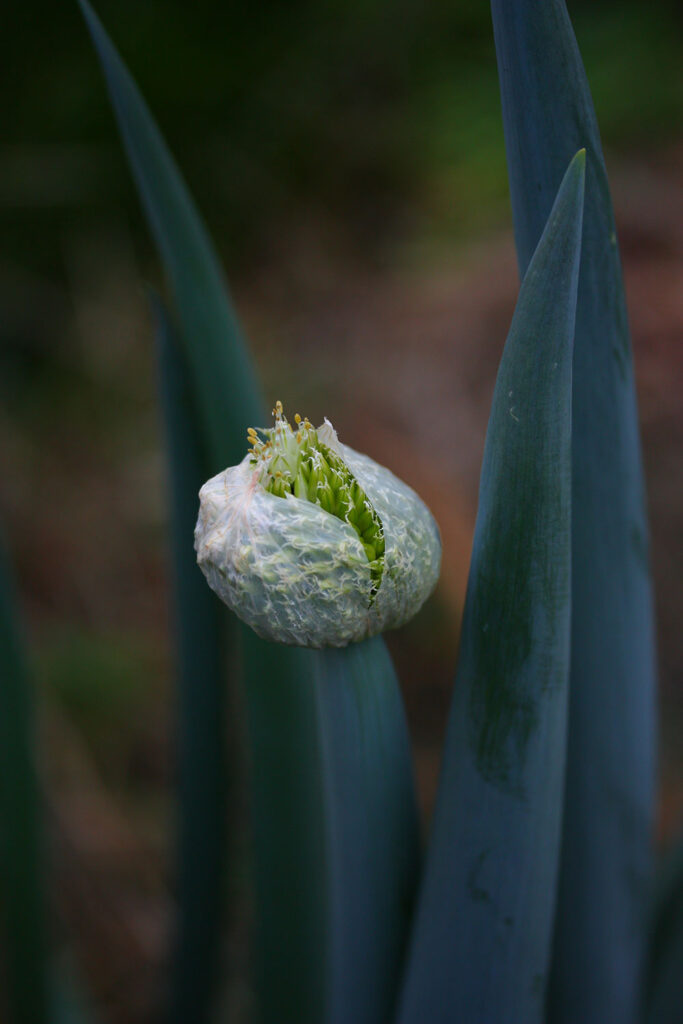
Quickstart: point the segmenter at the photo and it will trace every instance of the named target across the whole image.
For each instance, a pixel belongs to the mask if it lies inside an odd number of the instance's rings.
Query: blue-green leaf
[[[410,744],[399,690],[384,642],[377,638],[341,651],[316,652],[315,674],[322,740],[323,796],[327,812],[327,841],[330,854],[330,915],[335,924],[330,951],[330,1024],[369,1024],[389,1021],[396,999],[398,982],[413,906],[418,865],[418,822],[411,763]]]
[[[388,1018],[394,1000],[416,867],[417,823],[407,731],[396,678],[382,640],[335,652],[313,652],[276,647],[244,632],[245,696],[249,719],[252,823],[254,835],[257,898],[257,949],[261,1018],[268,1024],[323,1024],[352,1020],[358,1024],[380,1024]],[[212,472],[243,458],[245,426],[266,422],[246,354],[223,288],[215,257],[186,190],[140,94],[86,0],[79,0],[100,56],[130,163],[166,268],[180,325],[179,337],[191,375],[191,390]]]
[[[198,433],[198,421],[189,391],[186,361],[162,301],[153,299],[157,329],[160,390],[169,466],[170,527],[174,592],[174,635],[176,656],[179,799],[177,860],[178,915],[174,935],[169,1019],[182,1024],[190,1019],[198,1023],[209,1019],[217,975],[223,908],[226,806],[226,770],[224,744],[225,716],[224,617],[197,564],[191,541],[197,513],[197,493],[207,475],[207,462]]]
[[[525,276],[498,374],[487,435],[458,666],[435,816],[399,1017],[401,1024],[460,1022],[464,1024],[533,1024],[542,1020],[545,979],[549,961],[564,782],[570,623],[570,473],[572,352],[581,234],[585,155],[578,153],[567,171],[543,235]]]
[[[397,682],[383,641],[378,638],[340,650],[313,651],[285,649],[248,635],[247,699],[252,739],[252,793],[260,813],[255,817],[257,866],[262,898],[259,970],[263,1020],[270,1022],[325,1022],[329,1024],[380,1024],[391,1019],[417,877],[418,825],[407,729]],[[292,921],[302,930],[302,942],[292,942]],[[280,778],[280,791],[273,784],[273,777]],[[272,668],[278,658],[282,668]]]
[[[12,590],[4,547],[0,546],[0,665],[3,669],[0,684],[0,953],[3,988],[0,1009],[6,1012],[13,1024],[41,1024],[48,1020],[48,1007],[43,886],[43,871],[39,816],[39,797],[35,763],[34,722],[31,694],[14,615]]]
[[[521,274],[525,272],[568,158],[581,145],[587,149],[585,217],[577,306],[573,396],[572,647],[571,692],[566,807],[554,957],[548,1019],[554,1024],[627,1024],[634,1019],[642,957],[646,896],[650,872],[654,761],[654,670],[651,592],[632,360],[614,221],[595,113],[575,39],[563,0],[492,0],[516,240]]]
[[[250,788],[256,887],[259,907],[256,923],[255,967],[259,1008],[256,1018],[266,1024],[301,1020],[302,1024],[320,1024],[327,1021],[328,979],[327,975],[328,899],[327,851],[323,797],[322,750],[318,718],[312,653],[269,644],[244,629],[245,690],[250,738]]]
[[[210,471],[214,473],[242,459],[244,427],[261,421],[263,408],[259,389],[237,320],[231,306],[215,251],[179,171],[140,93],[87,0],[79,1],[102,66],[132,172],[171,287],[181,330],[193,347],[188,366],[198,398],[197,411],[207,441]],[[241,425],[237,432],[229,428],[234,422]]]

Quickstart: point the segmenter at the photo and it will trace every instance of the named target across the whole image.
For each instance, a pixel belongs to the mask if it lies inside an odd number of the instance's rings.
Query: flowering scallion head
[[[297,414],[291,426],[279,401],[273,411],[273,428],[248,428],[250,449],[242,462],[208,481],[200,492],[201,505],[195,536],[198,560],[212,588],[240,617],[266,639],[312,647],[341,646],[404,623],[414,615],[436,584],[440,561],[440,541],[435,521],[415,493],[387,470],[341,443],[328,420],[317,429]]]
[[[248,440],[252,446],[251,465],[258,468],[260,482],[266,491],[281,497],[290,494],[316,504],[326,512],[349,524],[357,534],[370,564],[372,582],[370,602],[381,584],[385,548],[383,528],[379,515],[340,455],[323,440],[320,435],[335,443],[336,434],[327,422],[318,432],[307,419],[295,414],[295,428],[291,427],[283,412],[282,404],[278,401],[274,410],[275,425],[273,429],[259,431],[249,427]]]

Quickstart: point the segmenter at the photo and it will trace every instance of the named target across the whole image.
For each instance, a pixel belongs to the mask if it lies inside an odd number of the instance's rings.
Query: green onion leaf
[[[554,956],[548,1024],[628,1024],[634,1019],[641,968],[647,892],[651,870],[655,726],[653,631],[647,536],[632,360],[615,226],[595,113],[576,42],[563,0],[492,0],[516,241],[521,273],[525,273],[567,161],[579,146],[587,147],[585,215],[577,309],[573,399],[572,606],[571,690],[566,806]]]
[[[191,348],[187,362],[197,400],[197,411],[207,443],[210,475],[242,459],[244,427],[263,418],[263,405],[253,369],[228,296],[215,250],[177,167],[135,83],[117,53],[98,18],[86,0],[79,0],[105,76],[112,104],[131,169],[153,235],[162,258],[182,332]]]
[[[408,738],[397,682],[384,644],[380,639],[340,651],[305,652],[268,644],[244,630],[244,673],[250,737],[251,803],[257,894],[257,955],[261,1017],[266,1024],[340,1022],[380,1024],[389,1017],[395,994],[416,867],[417,823]],[[140,94],[87,0],[79,0],[101,61],[132,170],[167,272],[179,323],[179,338],[188,367],[201,438],[213,473],[241,460],[245,427],[266,422],[253,373],[223,285],[216,258],[184,184]],[[203,850],[196,849],[197,870],[203,870]],[[211,879],[218,898],[221,880]],[[206,783],[215,788],[214,775]]]
[[[497,378],[484,455],[477,519],[455,686],[434,821],[399,1017],[400,1024],[463,1022],[467,1024],[540,1024],[543,1018],[543,998],[550,951],[563,796],[569,676],[571,475],[570,471],[572,355],[582,219],[585,153],[579,152],[567,170],[544,233],[524,279]]]

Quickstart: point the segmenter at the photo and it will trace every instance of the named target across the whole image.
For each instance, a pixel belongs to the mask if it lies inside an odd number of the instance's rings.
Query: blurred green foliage
[[[29,523],[19,551],[28,573],[32,617],[44,624],[35,637],[37,681],[82,736],[106,786],[138,801],[167,787],[165,753],[154,761],[166,665],[162,642],[126,587],[117,540],[137,517],[156,544],[160,538],[154,465],[131,463],[130,451],[139,447],[145,457],[155,423],[149,413],[149,367],[141,345],[127,346],[132,322],[114,287],[87,338],[103,342],[87,351],[72,323],[73,282],[64,263],[70,239],[102,221],[112,241],[111,220],[130,226],[146,266],[154,259],[98,68],[75,3],[8,5],[0,38],[0,81],[5,99],[0,154],[0,312],[0,411],[14,426],[8,437],[14,465],[46,505],[58,493],[51,515],[54,530],[34,557]],[[205,213],[232,280],[247,279],[251,268],[285,261],[291,236],[313,229],[344,257],[396,261],[404,244],[460,239],[507,219],[509,201],[495,57],[488,0],[428,0],[262,3],[256,6],[210,0],[96,0],[96,8],[121,49]],[[665,145],[679,137],[683,96],[680,60],[683,18],[676,0],[569,1],[607,148],[622,151]],[[448,628],[431,611],[393,639],[393,648],[407,658],[444,642]],[[112,559],[87,565],[100,500],[106,508]],[[95,602],[82,582],[103,572],[103,602]],[[58,552],[44,580],[35,567],[54,542]],[[144,583],[160,592],[162,585],[146,563],[137,569]],[[144,810],[145,828],[166,818]],[[119,496],[137,492],[134,512]],[[116,321],[109,334],[99,329],[108,317]],[[102,260],[97,271],[106,277],[112,264]],[[65,542],[71,533],[79,537],[78,549]],[[52,582],[66,563],[66,581]],[[283,355],[279,377],[291,371]],[[429,700],[445,699],[435,686]]]
[[[233,2],[166,0],[99,0],[97,8],[133,71],[206,217],[232,280],[243,278],[264,259],[285,262],[290,236],[314,228],[338,255],[389,260],[401,259],[405,244],[459,239],[505,219],[508,208],[506,166],[489,4],[484,0],[403,0],[389,5],[375,0],[264,2],[256,8]],[[113,479],[123,473],[122,460],[148,414],[148,370],[138,345],[124,346],[128,322],[125,308],[102,341],[102,366],[85,357],[73,332],[72,289],[64,251],[81,228],[88,235],[100,217],[112,242],[111,216],[132,228],[136,247],[148,265],[152,251],[100,77],[76,3],[8,5],[0,38],[0,86],[5,97],[0,154],[0,219],[3,241],[0,269],[1,349],[0,404],[14,426],[24,472],[40,476],[44,447],[53,441],[57,409],[61,444],[50,453],[50,464],[73,486],[102,462]],[[680,61],[683,20],[676,0],[658,0],[645,9],[639,0],[574,0],[570,6],[608,149],[665,144],[679,133],[683,95]],[[111,713],[119,724],[136,719],[129,704],[149,669],[147,653],[115,637],[67,632],[42,638],[40,673],[89,735],[104,736]],[[89,676],[100,678],[101,709],[89,706]],[[284,358],[271,375],[287,382],[288,360]],[[120,294],[105,295],[109,318]]]
[[[329,222],[355,250],[379,255],[397,234],[458,235],[496,221],[507,205],[505,164],[489,7],[485,0],[380,3],[375,0],[277,3],[268,0],[257,6],[201,0],[191,5],[178,0],[101,0],[97,9],[119,44],[164,132],[225,249],[230,267],[242,267],[249,256],[257,256],[302,212]],[[0,208],[23,211],[8,224],[13,251],[34,265],[58,262],[57,230],[62,217],[73,219],[78,205],[119,202],[132,209],[135,201],[115,138],[110,114],[74,5],[55,5],[38,0],[30,5],[12,5],[6,10],[0,52],[0,79],[5,97],[3,145],[0,149]],[[581,1],[570,5],[608,147],[665,140],[676,130],[683,94],[680,73],[681,14],[674,0],[653,4]],[[41,233],[26,230],[26,207],[34,207]]]
[[[158,697],[150,683],[159,677],[159,655],[140,632],[105,631],[65,625],[43,636],[36,652],[35,673],[42,692],[64,709],[70,720],[87,740],[89,753],[106,783],[118,789],[127,788],[140,766],[136,764],[136,751],[141,757],[149,738],[149,717],[151,708],[158,703]]]

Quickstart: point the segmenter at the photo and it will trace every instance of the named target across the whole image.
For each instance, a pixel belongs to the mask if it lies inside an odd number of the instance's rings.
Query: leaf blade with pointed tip
[[[390,1014],[399,972],[407,913],[416,872],[417,818],[409,745],[397,681],[383,642],[379,639],[354,650],[315,653],[270,645],[244,630],[245,691],[250,731],[253,827],[256,838],[256,884],[259,901],[262,1020],[277,1024],[294,1019],[298,1024],[343,1021],[350,1005],[358,1024],[380,1024]],[[79,0],[102,63],[129,160],[166,268],[180,322],[180,337],[190,369],[201,434],[214,472],[242,459],[245,427],[264,422],[261,403],[228,299],[224,296],[216,261],[188,194],[140,94],[86,0]],[[372,754],[372,734],[364,734],[361,727],[373,706],[387,749]],[[347,806],[339,795],[347,775],[358,779],[357,807]],[[407,853],[398,857],[388,857],[386,834]],[[356,741],[350,746],[332,711],[345,721]],[[353,891],[349,900],[338,899],[342,875]],[[362,919],[366,940],[360,943],[350,921]],[[352,704],[359,695],[359,679],[365,680],[363,702]],[[358,824],[361,810],[366,816],[364,833]],[[161,182],[163,203],[153,191]]]
[[[231,305],[215,251],[183,179],[135,83],[87,0],[78,0],[99,57],[132,172],[152,232],[158,246],[172,292],[182,332],[191,342],[188,364],[198,398],[197,408],[209,449],[210,471],[214,473],[241,459],[245,426],[262,421],[263,405],[260,390]],[[240,423],[239,432],[229,430],[232,423]]]
[[[549,959],[562,804],[569,662],[570,592],[570,466],[572,351],[583,198],[584,158],[579,152],[567,170],[544,233],[523,282],[498,375],[486,442],[476,527],[453,702],[450,713],[437,804],[401,1004],[400,1023],[531,1024],[542,1021],[544,979]]]
[[[563,0],[493,0],[492,6],[519,268],[524,273],[567,160],[579,145],[588,148],[583,244],[577,306],[573,411],[573,534],[572,663],[566,809],[549,1020],[554,1024],[627,1024],[634,1020],[641,969],[646,900],[650,874],[654,765],[654,662],[651,588],[647,563],[647,537],[632,360],[620,264],[607,178],[591,94]]]

